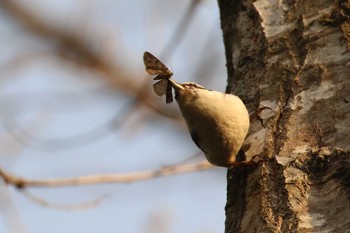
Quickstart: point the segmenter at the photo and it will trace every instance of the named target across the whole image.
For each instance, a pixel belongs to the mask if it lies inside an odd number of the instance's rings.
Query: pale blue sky
[[[28,32],[1,8],[0,13],[0,68],[2,69],[0,99],[1,118],[0,135],[1,166],[7,170],[28,178],[54,178],[103,173],[123,173],[154,169],[180,162],[198,152],[187,131],[163,117],[150,117],[145,110],[134,113],[126,125],[115,130],[107,125],[119,115],[130,98],[122,92],[106,87],[100,74],[83,69],[59,58],[53,54],[50,42]],[[95,199],[102,195],[107,195],[99,206],[87,210],[71,211],[59,210],[38,205],[13,188],[8,189],[26,233],[87,233],[91,232],[114,233],[152,233],[152,225],[159,224],[159,232],[178,233],[211,233],[224,231],[226,192],[226,169],[219,168],[214,170],[154,179],[130,184],[113,184],[63,188],[30,188],[30,192],[53,203],[74,204]],[[142,54],[146,49],[158,56],[165,47],[188,6],[189,1],[164,1],[160,0],[134,1],[91,0],[87,1],[62,1],[22,0],[22,2],[45,21],[81,35],[95,47],[104,53],[111,63],[121,65],[132,75],[131,79],[139,79],[143,83],[147,77],[142,61]],[[173,70],[175,79],[181,82],[194,81],[213,89],[221,91],[225,90],[226,76],[224,51],[217,4],[216,0],[205,0],[200,3],[188,30],[178,48],[165,63]],[[194,76],[199,73],[196,69],[206,57],[212,58],[208,64],[212,78],[205,80]],[[22,142],[13,136],[19,126],[36,138]],[[10,212],[2,208],[0,218],[0,232],[10,232],[3,216]],[[75,135],[84,135],[92,130],[97,130],[82,139],[77,139]],[[176,103],[172,103],[171,108],[177,109]]]

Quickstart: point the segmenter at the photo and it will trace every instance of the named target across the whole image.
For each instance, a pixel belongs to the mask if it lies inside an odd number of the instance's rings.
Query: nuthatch
[[[167,104],[172,101],[172,87],[175,91],[175,98],[179,106],[185,120],[194,143],[203,151],[208,161],[213,164],[218,166],[229,167],[243,165],[250,165],[253,161],[236,162],[236,157],[243,143],[249,128],[249,114],[244,104],[240,98],[234,95],[208,90],[201,86],[194,83],[185,83],[181,84],[171,79],[172,73],[165,65],[149,52],[144,52],[144,62],[146,67],[146,71],[151,75],[158,75],[153,79],[159,80],[153,87],[155,93],[160,96],[165,95]]]

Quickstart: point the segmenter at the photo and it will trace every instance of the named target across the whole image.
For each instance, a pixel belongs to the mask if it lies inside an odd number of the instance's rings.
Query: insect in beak
[[[173,102],[173,97],[172,90],[173,82],[170,81],[170,79],[173,74],[160,60],[150,53],[149,52],[145,52],[143,58],[146,70],[146,72],[150,75],[158,75],[153,79],[156,80],[160,80],[154,84],[153,87],[154,92],[159,96],[166,95],[166,103],[170,103]]]

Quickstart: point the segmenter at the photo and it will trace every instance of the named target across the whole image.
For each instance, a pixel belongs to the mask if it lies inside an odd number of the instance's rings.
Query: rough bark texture
[[[256,0],[219,0],[222,27],[227,59],[228,79],[227,92],[238,94],[246,103],[250,111],[254,111],[259,105],[271,107],[273,111],[265,110],[262,115],[266,128],[258,122],[253,123],[244,147],[248,158],[258,154],[270,160],[250,169],[239,168],[228,170],[228,178],[225,232],[350,232],[350,70],[350,0]]]

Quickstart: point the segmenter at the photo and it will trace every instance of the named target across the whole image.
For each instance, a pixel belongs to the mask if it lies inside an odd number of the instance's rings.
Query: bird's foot
[[[259,155],[254,155],[251,160],[248,161],[232,162],[230,168],[233,167],[250,167],[258,165],[261,161],[262,162],[267,160],[263,158]]]

